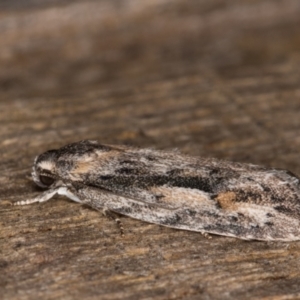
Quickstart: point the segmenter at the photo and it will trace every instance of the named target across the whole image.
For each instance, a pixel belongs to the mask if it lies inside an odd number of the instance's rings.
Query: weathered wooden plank
[[[116,143],[163,149],[179,148],[182,152],[194,155],[211,156],[284,168],[300,174],[299,153],[300,108],[299,71],[299,49],[300,41],[299,6],[297,1],[155,1],[128,1],[121,3],[117,1],[64,1],[62,6],[55,1],[47,1],[43,5],[33,2],[15,2],[14,6],[1,4],[0,33],[0,135],[1,139],[0,160],[0,290],[3,299],[277,299],[298,298],[300,291],[299,243],[268,243],[213,236],[210,240],[197,233],[174,230],[122,217],[125,228],[125,237],[121,237],[115,224],[97,212],[64,199],[58,199],[43,204],[20,207],[11,206],[9,202],[32,197],[38,190],[27,176],[30,174],[33,158],[43,151],[82,139],[97,139],[104,143]]]

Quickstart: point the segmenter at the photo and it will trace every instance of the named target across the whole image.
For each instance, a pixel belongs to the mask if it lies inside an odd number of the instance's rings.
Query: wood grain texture
[[[288,169],[299,175],[300,119],[300,7],[298,1],[236,1],[232,0],[204,1],[165,0],[149,1],[46,1],[42,3],[32,0],[0,3],[0,144],[0,293],[3,299],[290,299],[300,297],[300,243],[268,243],[213,236],[210,240],[198,233],[169,229],[122,217],[126,237],[121,237],[115,223],[95,211],[60,198],[43,204],[19,207],[11,206],[10,202],[31,198],[39,191],[28,177],[34,157],[43,151],[83,139],[95,139],[108,144],[115,143],[162,149],[177,149],[190,155],[209,156]]]

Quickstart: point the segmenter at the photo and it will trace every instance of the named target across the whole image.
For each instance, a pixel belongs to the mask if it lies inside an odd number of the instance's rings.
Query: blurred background
[[[0,0],[0,166],[3,171],[0,175],[0,201],[20,201],[32,196],[36,189],[28,178],[34,157],[41,152],[83,139],[96,139],[102,142],[163,149],[179,149],[184,153],[266,165],[290,170],[300,175],[299,151],[300,141],[300,6],[299,0],[188,0],[89,0],[85,1],[53,0]],[[149,299],[179,299],[188,295],[205,295],[206,299],[233,299],[244,299],[282,294],[292,296],[300,292],[300,266],[294,258],[300,251],[294,248],[270,246],[274,255],[270,259],[268,246],[262,243],[240,243],[234,239],[219,238],[195,244],[195,240],[203,238],[191,233],[149,227],[142,222],[125,220],[138,230],[120,242],[114,228],[96,213],[88,212],[85,220],[79,210],[66,201],[57,202],[54,207],[50,202],[42,206],[0,209],[0,239],[6,240],[0,254],[0,284],[8,298],[44,295],[42,289],[56,291],[55,299],[67,296],[59,284],[64,284],[74,289],[73,298],[100,296],[100,290],[94,284],[103,281],[101,293],[104,298],[141,299],[144,291]],[[110,230],[121,250],[119,254],[112,258],[116,247],[110,235],[105,237],[105,230]],[[95,231],[83,231],[88,222],[99,227],[97,239]],[[126,280],[130,277],[132,285],[125,286],[122,277],[116,285],[116,274],[123,274]],[[140,231],[151,229],[149,236],[156,244],[144,240]],[[27,277],[34,278],[39,273],[40,281],[27,282]],[[209,253],[209,265],[199,253]],[[85,254],[92,259],[86,271]],[[67,278],[65,283],[55,284],[57,278]],[[86,244],[79,243],[77,236],[84,237]],[[133,257],[132,244],[139,248]],[[104,242],[95,246],[92,242],[98,239]],[[79,277],[71,280],[73,270]],[[111,281],[103,280],[103,271]],[[93,251],[102,254],[94,258]],[[116,287],[120,294],[112,294]],[[146,286],[140,279],[144,275]],[[250,255],[243,259],[245,251]],[[232,248],[231,241],[238,243]]]
[[[17,140],[28,144],[60,144],[84,138],[97,138],[104,142],[127,143],[143,146],[178,147],[197,155],[211,155],[271,164],[281,150],[287,155],[299,146],[299,116],[300,4],[298,0],[270,1],[242,1],[226,0],[208,1],[160,0],[142,1],[136,0],[82,1],[28,0],[24,1],[0,1],[0,100],[2,104],[0,115],[2,122],[6,122],[2,132],[7,140],[4,145],[10,144]],[[257,152],[252,158],[252,149]]]
[[[129,0],[92,1],[18,0],[0,2],[1,86],[1,92],[13,92],[18,95],[43,96],[53,96],[59,94],[74,94],[102,88],[133,88],[154,82],[197,76],[205,82],[198,82],[208,88],[214,78],[237,78],[241,79],[255,75],[260,77],[270,63],[278,68],[272,72],[283,72],[290,62],[295,66],[299,62],[300,38],[299,14],[300,6],[299,1],[292,0],[278,1],[225,1],[221,0],[213,1],[153,0],[149,1]]]

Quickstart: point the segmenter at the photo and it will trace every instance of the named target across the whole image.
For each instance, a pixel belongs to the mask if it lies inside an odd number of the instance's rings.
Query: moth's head
[[[57,180],[56,170],[56,166],[57,150],[50,150],[36,157],[34,163],[32,170],[32,177],[35,183],[39,186],[43,188],[48,188],[52,186]]]
[[[47,188],[52,187],[56,184],[61,184],[64,182],[70,181],[71,176],[73,176],[72,180],[74,180],[74,176],[81,176],[82,172],[87,172],[93,163],[95,153],[107,153],[112,149],[108,146],[102,145],[96,141],[84,140],[79,142],[70,144],[55,150],[50,150],[36,157],[34,163],[32,171],[32,176],[35,183],[42,188]]]

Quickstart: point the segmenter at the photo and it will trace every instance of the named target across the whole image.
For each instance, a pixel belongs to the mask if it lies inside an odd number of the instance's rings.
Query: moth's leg
[[[14,205],[25,205],[34,203],[39,202],[45,202],[49,200],[57,194],[59,195],[63,195],[69,198],[74,201],[79,202],[81,202],[81,200],[66,187],[59,187],[51,189],[50,189],[41,194],[36,197],[32,199],[25,200],[14,203]]]
[[[212,239],[212,237],[209,233],[205,232],[200,232],[204,237],[208,239]]]
[[[48,190],[43,193],[32,199],[25,200],[14,203],[14,205],[25,205],[34,203],[39,202],[44,202],[49,200],[56,194],[57,194],[59,188],[55,188],[57,189],[52,189]]]
[[[70,199],[76,202],[82,203],[83,201],[79,198],[75,194],[70,188],[64,187],[60,187],[57,192],[57,194],[64,196],[65,196]]]
[[[123,225],[121,221],[118,217],[117,214],[105,207],[104,207],[102,211],[102,212],[104,216],[108,217],[116,222],[119,228],[121,236],[124,236],[124,229]]]

